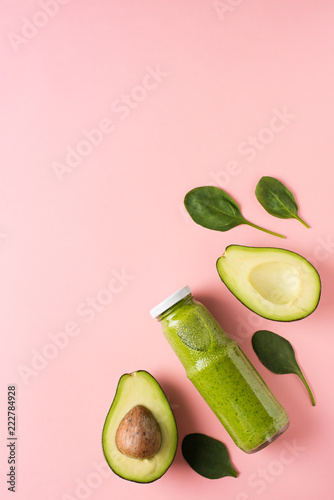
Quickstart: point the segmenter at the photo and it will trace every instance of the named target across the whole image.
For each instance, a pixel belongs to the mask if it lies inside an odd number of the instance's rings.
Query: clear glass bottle
[[[289,427],[289,418],[285,410],[277,400],[256,370],[235,341],[228,336],[204,305],[194,299],[188,286],[176,292],[150,311],[152,317],[157,318],[161,324],[164,335],[185,368],[187,376],[194,385],[228,432],[237,446],[247,453],[253,453],[263,448],[280,436]]]

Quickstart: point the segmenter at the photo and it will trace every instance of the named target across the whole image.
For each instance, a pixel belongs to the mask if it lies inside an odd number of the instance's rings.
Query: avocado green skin
[[[172,464],[174,460],[176,454],[178,442],[178,436],[176,423],[174,414],[171,409],[171,414],[173,418],[173,425],[175,426],[176,436],[175,451],[168,465],[161,474],[149,481],[143,480],[138,480],[132,479],[121,474],[114,469],[112,465],[109,461],[106,453],[103,440],[104,438],[104,433],[110,412],[112,411],[114,403],[118,395],[118,393],[121,387],[121,380],[131,374],[125,372],[119,379],[114,397],[105,420],[102,433],[102,448],[105,459],[111,470],[119,477],[128,481],[133,482],[140,484],[148,484],[154,482],[159,479],[165,474]],[[149,377],[155,381],[157,387],[161,392],[167,401],[165,394],[157,380],[146,370],[136,370],[136,374],[143,374]]]
[[[318,276],[320,285],[319,294],[317,302],[314,308],[304,316],[298,318],[286,319],[274,319],[269,315],[265,315],[261,314],[252,308],[246,303],[241,300],[227,285],[221,276],[219,272],[218,263],[224,254],[216,260],[216,266],[217,270],[220,278],[229,291],[238,299],[240,303],[259,316],[269,320],[287,323],[289,322],[298,321],[307,317],[315,311],[319,304],[322,290],[321,279],[319,274],[316,268],[312,265],[315,271]],[[308,260],[303,256],[296,252],[281,248],[277,247],[255,247],[242,245],[232,244],[227,246],[224,253],[231,247],[238,247],[250,249],[255,251],[261,249],[280,251],[293,254],[299,257],[304,260]]]

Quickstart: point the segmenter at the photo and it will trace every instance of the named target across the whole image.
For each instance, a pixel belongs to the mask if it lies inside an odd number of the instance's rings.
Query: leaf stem
[[[311,390],[301,370],[299,370],[299,375],[307,390],[310,396],[311,400],[313,406],[315,406],[315,400]]]
[[[267,233],[281,238],[285,238],[285,236],[281,234],[268,230],[252,223],[248,221],[246,221],[247,224],[252,227],[258,229]]]
[[[229,471],[230,475],[231,476],[235,478],[239,477],[238,476],[238,472],[232,467],[234,466],[232,466]]]
[[[306,228],[310,228],[310,226],[297,215],[294,217],[303,224]]]

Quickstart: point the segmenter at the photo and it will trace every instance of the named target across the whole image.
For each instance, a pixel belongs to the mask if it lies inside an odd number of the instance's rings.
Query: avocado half
[[[229,245],[224,253],[217,261],[217,269],[220,277],[230,291],[248,308],[259,315],[265,318],[278,321],[291,321],[301,319],[312,313],[319,303],[321,290],[321,281],[318,273],[311,263],[299,254],[285,249],[262,247],[250,247],[238,245]]]
[[[178,437],[175,419],[168,401],[162,389],[156,379],[146,371],[140,370],[131,373],[122,375],[118,383],[115,395],[104,424],[102,436],[102,444],[105,457],[111,469],[119,476],[128,480],[140,483],[148,483],[157,480],[165,473],[172,463],[176,453]],[[159,448],[150,458],[134,458],[121,452],[116,442],[117,431],[123,426],[126,419],[131,426],[133,410],[144,407],[151,416],[160,429]],[[141,432],[145,437],[141,438],[147,440],[148,432]]]

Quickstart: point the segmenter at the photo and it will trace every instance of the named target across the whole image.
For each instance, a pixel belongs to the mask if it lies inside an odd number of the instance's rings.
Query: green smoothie
[[[150,314],[159,319],[165,336],[185,368],[187,376],[197,389],[229,433],[237,446],[247,453],[257,451],[270,443],[286,430],[289,424],[289,419],[287,413],[270,391],[263,380],[235,341],[228,336],[206,308],[192,297],[189,287],[184,287],[153,309]]]

